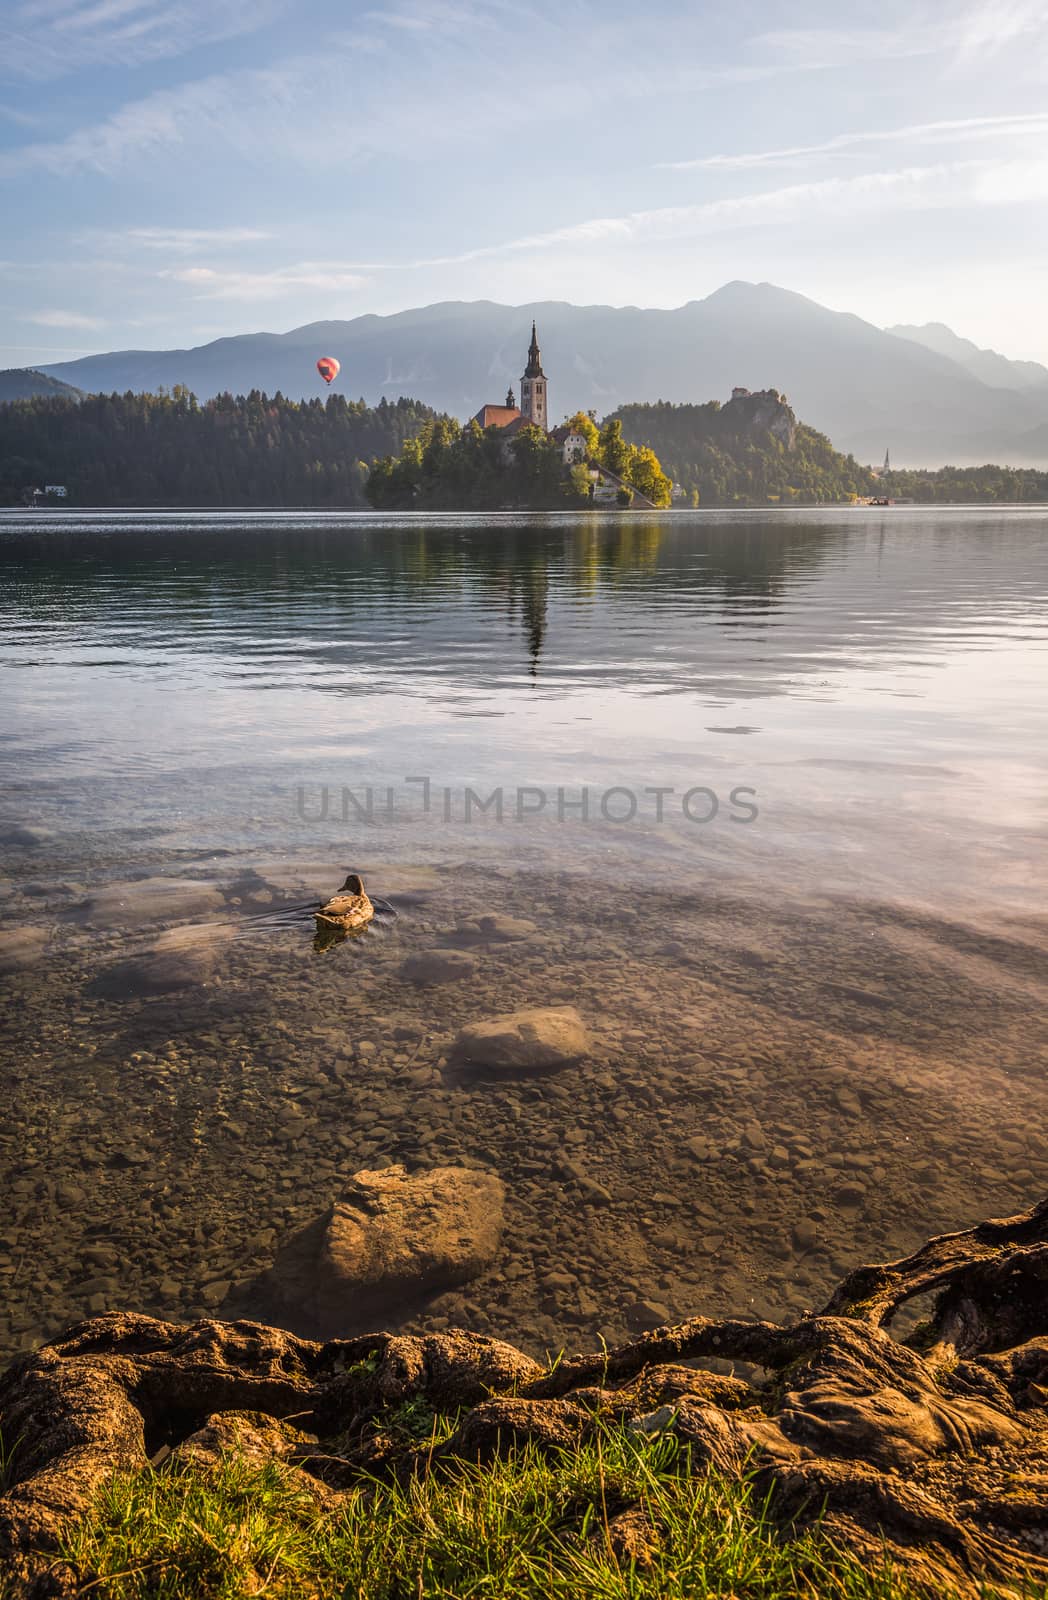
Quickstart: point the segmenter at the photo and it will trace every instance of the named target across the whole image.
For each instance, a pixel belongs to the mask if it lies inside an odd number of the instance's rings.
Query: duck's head
[[[361,895],[365,892],[361,876],[357,873],[353,872],[349,872],[340,892]]]

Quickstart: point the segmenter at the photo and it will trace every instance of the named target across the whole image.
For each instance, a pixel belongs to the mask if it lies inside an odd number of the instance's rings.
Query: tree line
[[[369,502],[376,508],[471,510],[513,508],[550,509],[581,502],[565,489],[562,454],[555,442],[538,427],[521,428],[510,445],[494,427],[483,431],[475,421],[463,426],[454,418],[443,416],[429,420],[415,437],[407,439],[399,453],[390,453],[375,461],[364,488]]]
[[[1048,471],[995,465],[929,470],[895,469],[885,478],[836,451],[825,436],[797,421],[785,402],[771,408],[777,431],[753,421],[768,414],[767,396],[759,413],[747,404],[625,404],[600,423],[584,412],[567,420],[584,439],[584,460],[565,470],[561,448],[539,428],[522,428],[510,442],[496,430],[461,423],[409,398],[367,405],[336,394],[301,402],[255,390],[246,396],[224,394],[202,404],[179,386],[169,393],[93,395],[79,400],[44,395],[0,405],[0,504],[16,505],[31,491],[52,483],[67,485],[70,505],[272,506],[473,509],[572,507],[589,504],[591,477],[586,462],[596,462],[659,505],[670,504],[672,479],[682,486],[685,504],[710,506],[838,503],[857,497],[880,495],[923,503],[1048,501]]]
[[[508,440],[497,427],[482,430],[475,419],[463,426],[452,418],[440,417],[426,424],[417,438],[408,440],[398,456],[390,455],[375,463],[365,488],[370,504],[380,508],[487,509],[512,508],[547,509],[588,506],[592,487],[591,465],[602,466],[622,480],[621,503],[630,504],[631,490],[638,491],[659,507],[670,504],[672,485],[652,448],[627,443],[619,419],[610,419],[602,429],[588,413],[576,413],[566,424],[585,441],[577,461],[565,464],[562,446],[537,426],[522,427]]]
[[[400,447],[434,416],[432,409],[408,398],[371,406],[336,395],[299,402],[256,390],[238,398],[225,393],[202,404],[183,387],[169,393],[93,395],[78,401],[42,395],[0,406],[0,504],[20,504],[26,491],[52,484],[66,485],[71,505],[304,506],[320,508],[365,507],[364,488],[372,460]]]
[[[1015,468],[993,464],[970,467],[947,466],[936,470],[918,469],[893,469],[879,480],[879,492],[892,497],[909,499],[919,503],[1041,503],[1048,501],[1048,470],[1032,468]]]

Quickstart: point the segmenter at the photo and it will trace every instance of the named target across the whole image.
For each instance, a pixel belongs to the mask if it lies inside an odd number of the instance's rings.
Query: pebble
[[[576,1162],[570,1159],[563,1159],[555,1165],[554,1172],[567,1178],[575,1184],[585,1198],[600,1204],[611,1204],[613,1197],[611,1191],[604,1185],[594,1179]]]
[[[627,1306],[625,1312],[627,1326],[637,1332],[649,1331],[672,1322],[672,1316],[667,1306],[660,1302],[648,1300],[639,1300]]]
[[[818,1241],[819,1233],[818,1224],[809,1217],[796,1223],[792,1231],[793,1242],[796,1249],[800,1252],[806,1252],[812,1249]]]

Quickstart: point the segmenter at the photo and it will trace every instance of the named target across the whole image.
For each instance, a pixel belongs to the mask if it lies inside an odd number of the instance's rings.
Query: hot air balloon
[[[340,364],[338,360],[332,357],[325,356],[320,358],[316,363],[317,369],[326,384],[330,385],[338,374],[340,370]]]

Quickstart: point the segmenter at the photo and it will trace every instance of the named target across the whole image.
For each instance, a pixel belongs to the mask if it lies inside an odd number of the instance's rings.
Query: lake
[[[506,1183],[505,1231],[497,1261],[476,1280],[404,1312],[405,1327],[467,1326],[542,1351],[617,1340],[656,1321],[702,1312],[793,1319],[857,1262],[900,1254],[933,1233],[1020,1209],[1048,1191],[1048,869],[1048,509],[1032,507],[479,517],[223,513],[1,513],[0,954],[4,991],[0,1152],[0,1359],[90,1312],[124,1305],[175,1319],[238,1312],[274,1315],[258,1282],[283,1238],[323,1210],[353,1171],[392,1162],[483,1166]],[[463,1025],[525,1006],[576,1006],[594,1041],[588,1058],[553,1075],[462,1079],[446,1070],[449,1046]],[[386,904],[365,937],[316,955],[308,904],[333,892],[351,867]],[[453,981],[413,982],[402,969],[410,956],[451,950],[468,955]]]

